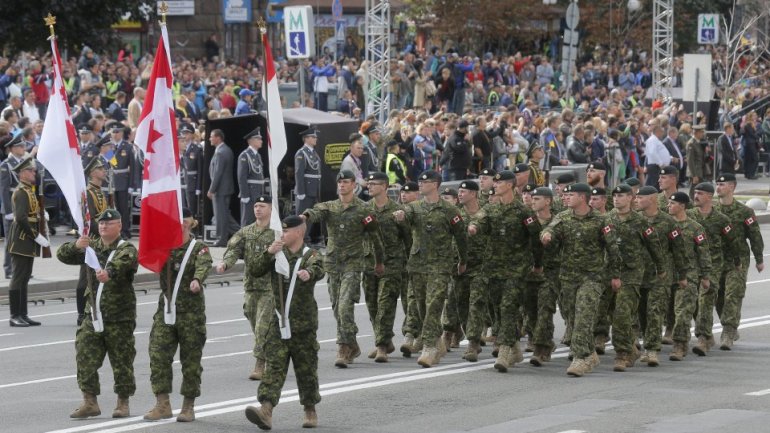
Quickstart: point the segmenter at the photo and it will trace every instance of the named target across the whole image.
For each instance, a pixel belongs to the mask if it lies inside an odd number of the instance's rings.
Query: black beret
[[[520,163],[515,165],[513,172],[516,173],[528,172],[530,169],[528,164],[524,163]]]
[[[405,184],[404,185],[401,189],[401,191],[413,192],[418,191],[419,188],[417,183],[415,182],[410,181]]]
[[[573,173],[569,172],[571,173],[565,173],[558,176],[555,183],[560,185],[562,184],[566,184],[576,182],[576,179]]]
[[[193,215],[190,209],[185,207],[185,208],[182,209],[182,214],[183,218],[193,218]]]
[[[373,172],[368,175],[368,176],[366,180],[371,181],[379,181],[388,182],[389,180],[388,175],[382,172]]]
[[[437,172],[433,170],[426,170],[420,175],[418,180],[421,181],[431,181],[440,182],[441,180],[441,175]]]
[[[285,217],[282,221],[282,228],[285,228],[284,229],[297,227],[303,224],[304,220],[300,217],[298,216],[293,215]]]
[[[652,195],[658,193],[658,191],[655,187],[651,186],[643,186],[645,187],[641,187],[637,193],[637,195],[642,196]]]
[[[441,195],[449,195],[455,197],[457,197],[458,194],[456,190],[452,188],[448,187],[446,187],[441,191]]]
[[[714,185],[708,182],[703,182],[698,184],[694,187],[695,192],[696,191],[703,191],[714,195],[715,191]]]
[[[356,178],[355,174],[353,171],[349,170],[341,170],[336,177],[337,181],[342,180],[355,180]]]
[[[499,181],[510,181],[515,180],[515,175],[512,171],[508,170],[503,170],[495,175],[494,180]]]
[[[486,168],[482,170],[481,169],[480,176],[490,176],[494,177],[497,173],[497,171],[493,169],[487,168]]]
[[[472,191],[479,191],[480,189],[479,185],[475,182],[471,181],[463,181],[459,186],[460,189],[464,189]]]
[[[660,175],[672,175],[677,176],[679,175],[679,171],[677,167],[670,165],[662,168],[660,172]]]
[[[595,161],[597,162],[592,162],[588,164],[587,169],[592,169],[597,170],[606,171],[606,167],[603,162],[599,161]]]
[[[259,203],[264,203],[273,205],[272,204],[272,198],[270,195],[264,194],[256,198],[255,203],[255,205]]]
[[[599,187],[594,187],[591,192],[592,195],[599,196],[606,196],[606,192],[605,188]]]
[[[566,192],[579,193],[591,194],[592,189],[591,188],[588,184],[584,183],[576,183],[567,187]]]
[[[121,214],[115,209],[107,209],[99,216],[98,221],[100,222],[105,221],[120,220],[121,218]]]
[[[730,173],[723,173],[718,177],[717,182],[737,182],[736,176],[734,174]]]
[[[534,191],[537,187],[537,185],[533,184],[526,184],[523,189],[523,192],[528,193],[530,193]]]
[[[632,193],[633,191],[630,185],[626,184],[620,184],[613,189],[613,195],[616,194],[625,194]]]
[[[554,196],[553,192],[550,188],[544,187],[537,187],[531,194],[532,197],[539,196],[553,198]]]
[[[688,204],[690,200],[688,195],[686,193],[678,191],[670,196],[669,199],[670,200],[683,204]]]
[[[632,187],[641,185],[641,183],[639,179],[635,177],[631,177],[631,178],[626,179],[624,183]]]
[[[260,126],[255,128],[255,129],[250,132],[245,136],[244,137],[245,141],[251,138],[255,138],[262,139],[261,130]]]

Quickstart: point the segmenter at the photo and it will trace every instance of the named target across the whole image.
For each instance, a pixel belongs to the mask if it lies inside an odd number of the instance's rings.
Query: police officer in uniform
[[[255,219],[253,208],[257,198],[263,194],[265,182],[264,167],[259,150],[262,146],[261,128],[257,127],[243,138],[248,142],[248,147],[239,155],[237,165],[237,174],[239,189],[239,194],[241,205],[241,226],[243,227],[253,223]]]
[[[200,144],[194,141],[194,130],[192,126],[188,124],[183,124],[180,128],[180,132],[187,144],[187,146],[182,156],[182,166],[184,169],[184,182],[187,205],[195,219],[199,220],[199,205],[202,188],[202,178],[204,157],[203,156],[203,150]]]
[[[303,140],[303,146],[295,155],[294,161],[295,165],[295,186],[296,204],[295,214],[302,214],[306,209],[311,208],[317,203],[320,197],[321,179],[321,158],[315,150],[317,144],[318,132],[313,125],[306,130],[300,133]],[[316,244],[321,243],[321,238],[320,227],[314,224],[309,224],[306,233],[306,243],[312,243]],[[310,237],[314,238],[309,242]]]
[[[36,178],[36,166],[33,158],[29,157],[19,163],[14,169],[19,181],[19,185],[12,197],[14,219],[7,236],[8,244],[8,252],[11,256],[12,266],[12,277],[9,288],[9,300],[11,313],[10,326],[17,327],[38,326],[41,324],[29,318],[27,310],[27,290],[32,271],[34,258],[40,255],[41,247],[49,247],[50,243],[46,237],[38,231],[39,203],[34,191],[34,186]]]
[[[136,184],[135,173],[135,157],[133,145],[123,139],[124,129],[122,125],[118,124],[113,124],[111,131],[111,140],[114,146],[114,158],[116,162],[112,171],[113,175],[113,183],[114,201],[115,207],[121,215],[122,219],[122,225],[121,236],[126,239],[131,239],[131,195],[136,188],[140,187]]]
[[[18,186],[19,182],[15,169],[23,159],[25,152],[24,144],[19,134],[5,144],[4,148],[9,150],[8,156],[0,165],[0,205],[2,208],[4,233],[8,237],[13,219],[13,208],[12,195]],[[6,250],[3,265],[6,279],[11,279],[12,271],[11,258],[8,252],[8,242],[6,242]]]
[[[83,166],[85,167],[90,163],[93,158],[99,154],[99,150],[97,144],[98,140],[96,140],[91,126],[87,124],[82,124],[79,128],[80,149]]]

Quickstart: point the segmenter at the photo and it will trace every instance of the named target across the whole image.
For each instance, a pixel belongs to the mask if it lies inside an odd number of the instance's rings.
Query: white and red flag
[[[49,104],[37,154],[37,158],[56,181],[61,190],[70,210],[72,217],[80,233],[84,233],[83,209],[86,187],[76,130],[73,124],[61,73],[61,61],[55,36],[51,38],[51,46],[53,58],[53,82]]]
[[[144,104],[137,130],[135,141],[145,155],[141,201],[140,235],[139,240],[139,264],[156,273],[161,271],[172,250],[182,245],[182,218],[179,151],[172,93],[173,77],[171,67],[167,29],[165,24],[161,24],[161,39],[159,40]]]
[[[275,231],[277,240],[282,232],[282,226],[279,214],[278,167],[287,152],[287,143],[277,78],[275,67],[267,34],[263,31],[262,39],[265,56],[265,72],[264,76],[265,84],[263,92],[267,107],[267,133],[271,195],[273,203],[270,224],[270,228]],[[289,276],[289,264],[282,252],[276,256],[276,272]]]

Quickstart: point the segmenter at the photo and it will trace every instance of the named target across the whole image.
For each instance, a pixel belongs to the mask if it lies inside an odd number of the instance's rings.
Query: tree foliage
[[[76,48],[85,44],[97,50],[115,47],[118,41],[117,33],[111,26],[119,21],[128,12],[133,17],[140,17],[140,6],[145,5],[154,8],[155,2],[147,0],[111,0],[107,1],[79,0],[2,0],[4,13],[0,14],[0,49],[9,54],[24,50],[48,49],[49,45],[47,39],[49,32],[42,19],[50,12],[57,20],[55,28],[61,46]]]

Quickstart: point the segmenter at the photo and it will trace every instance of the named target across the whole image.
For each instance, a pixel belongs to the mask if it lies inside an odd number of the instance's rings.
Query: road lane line
[[[770,389],[767,389],[758,391],[754,392],[750,392],[743,395],[752,396],[762,396],[770,394]]]
[[[16,333],[7,333],[3,334],[0,334],[0,337],[11,336],[16,335]]]
[[[74,343],[74,338],[69,340],[62,340],[51,342],[35,344],[2,348],[0,348],[0,352],[3,352],[17,350],[31,348],[45,347],[48,346],[65,344]],[[135,331],[134,334],[135,335],[147,334],[150,331]]]
[[[244,321],[248,320],[244,316],[243,318],[231,319],[224,320],[218,321],[207,322],[207,325],[217,325],[230,323]],[[318,311],[327,311],[332,310],[332,306],[328,306],[326,307],[320,307],[319,306]],[[365,303],[356,303],[355,306],[361,306],[366,305]]]
[[[67,379],[76,378],[76,375],[70,375],[66,376],[56,377],[50,378],[40,379],[23,382],[20,382],[0,385],[0,389],[21,386],[26,385],[43,383]]]
[[[55,316],[64,315],[74,314],[74,315],[78,314],[76,310],[72,311],[67,311],[63,312],[51,313],[36,315],[32,315],[28,316],[31,318],[39,318]],[[151,302],[147,302],[137,303],[137,306],[151,305],[152,304],[157,305],[158,303],[157,301],[153,301]]]

